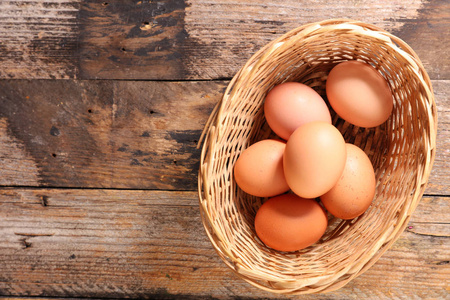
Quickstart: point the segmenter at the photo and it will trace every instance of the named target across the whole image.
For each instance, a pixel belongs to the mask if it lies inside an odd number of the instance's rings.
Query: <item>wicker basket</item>
[[[437,125],[437,114],[430,80],[418,57],[408,45],[398,38],[374,26],[356,21],[338,19],[309,24],[291,31],[268,44],[255,54],[232,79],[221,101],[213,111],[204,131],[199,174],[199,197],[202,220],[207,233],[216,251],[228,266],[240,277],[259,288],[276,293],[291,294],[301,294],[325,292],[338,289],[372,266],[402,233],[422,196],[429,176],[435,155],[435,145]],[[356,127],[342,120],[332,111],[333,124],[340,130],[346,141],[357,145],[367,153],[374,166],[377,182],[375,199],[369,209],[361,216],[353,220],[345,221],[329,216],[329,229],[318,243],[296,252],[279,252],[266,247],[255,234],[254,219],[257,210],[265,200],[245,194],[236,185],[233,175],[233,166],[242,151],[254,142],[274,136],[265,120],[262,108],[266,93],[275,85],[287,81],[298,81],[311,86],[325,98],[325,84],[328,72],[339,62],[356,59],[372,64],[387,80],[394,95],[394,108],[391,117],[381,126],[370,129]]]

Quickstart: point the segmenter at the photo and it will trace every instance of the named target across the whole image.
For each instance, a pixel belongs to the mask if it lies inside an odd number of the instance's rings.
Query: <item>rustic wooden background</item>
[[[405,40],[418,54],[431,78],[435,93],[439,120],[437,155],[427,190],[409,225],[400,238],[371,269],[334,293],[305,296],[301,299],[449,299],[450,173],[449,168],[450,112],[450,2],[446,0],[391,0],[295,1],[251,0],[235,1],[203,0],[80,1],[76,0],[0,0],[0,297],[79,298],[228,299],[285,298],[255,288],[235,276],[217,256],[205,234],[201,223],[196,189],[200,150],[196,148],[202,130],[213,107],[219,100],[230,79],[252,54],[265,44],[291,29],[310,22],[339,17],[351,18],[375,24]]]

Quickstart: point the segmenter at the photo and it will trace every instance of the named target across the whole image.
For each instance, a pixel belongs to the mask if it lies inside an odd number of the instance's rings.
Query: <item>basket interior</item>
[[[317,291],[350,279],[370,264],[376,253],[394,239],[403,229],[417,202],[418,196],[422,194],[427,176],[425,169],[429,162],[430,132],[430,108],[427,101],[428,88],[420,77],[420,72],[400,51],[371,34],[358,34],[351,30],[324,30],[317,34],[301,35],[302,31],[295,31],[273,42],[254,55],[235,77],[226,92],[216,116],[215,125],[207,138],[206,157],[207,165],[203,172],[203,198],[209,199],[205,209],[205,226],[221,257],[243,277],[254,284],[274,290],[305,291]],[[326,101],[331,111],[333,123],[340,131],[347,142],[357,145],[367,153],[374,167],[377,181],[376,194],[371,207],[361,216],[348,222],[329,216],[329,226],[321,240],[308,248],[295,252],[279,252],[266,247],[256,236],[253,223],[257,210],[266,199],[251,196],[239,189],[233,178],[233,166],[242,151],[257,141],[275,136],[264,119],[263,106],[265,95],[273,86],[288,81],[294,81],[306,84],[315,89]],[[391,117],[379,127],[367,129],[354,126],[339,118],[330,107],[326,98],[325,85],[328,72],[337,64],[349,60],[359,60],[370,64],[378,70],[388,82],[394,98],[394,107]]]

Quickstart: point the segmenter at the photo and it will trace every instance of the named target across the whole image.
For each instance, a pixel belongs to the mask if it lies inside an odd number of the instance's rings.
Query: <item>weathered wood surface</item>
[[[450,67],[448,63],[450,43],[448,26],[450,5],[446,0],[378,1],[361,1],[347,0],[334,3],[325,0],[315,1],[302,0],[268,1],[263,0],[238,2],[194,0],[190,1],[176,0],[151,1],[147,0],[82,1],[78,0],[43,0],[39,1],[0,1],[0,78],[115,79],[214,79],[232,77],[236,72],[254,52],[270,41],[290,30],[308,23],[336,17],[356,19],[377,25],[405,40],[418,54],[432,79],[450,79]]]
[[[2,168],[0,172],[0,184],[4,186],[32,186],[141,189],[197,190],[196,176],[198,171],[200,150],[196,148],[199,137],[214,105],[218,102],[228,82],[224,81],[153,82],[135,81],[36,81],[10,80],[0,82],[0,132]],[[450,103],[447,96],[450,92],[450,81],[433,81],[438,109],[439,120],[437,154],[426,194],[450,195],[450,175],[449,154],[450,144],[449,119]]]
[[[256,289],[243,281],[226,268],[213,249],[201,225],[197,194],[193,192],[163,191],[56,189],[35,189],[1,188],[0,196],[0,295],[11,295],[65,297],[172,298],[182,295],[186,298],[231,299],[235,297],[252,298],[256,297],[275,298],[279,296]],[[418,207],[407,229],[400,238],[371,269],[338,291],[321,295],[306,296],[301,299],[443,299],[448,296],[449,280],[448,268],[450,253],[450,231],[448,197],[424,197]]]
[[[7,0],[0,3],[0,297],[28,297],[32,299],[81,298],[224,299],[287,298],[256,289],[233,274],[218,257],[202,228],[196,190],[200,149],[196,148],[204,124],[231,78],[252,54],[268,42],[294,28],[307,23],[335,17],[357,19],[377,25],[403,39],[416,51],[433,81],[439,120],[436,158],[427,189],[405,232],[371,269],[334,293],[306,296],[301,299],[448,299],[450,292],[449,278],[450,234],[449,209],[450,184],[449,151],[450,93],[449,38],[450,2],[445,0],[353,1],[286,1],[126,0],[83,1],[79,0]]]
[[[22,186],[85,187],[108,188],[192,190],[197,188],[196,177],[198,172],[200,149],[196,148],[203,128],[210,113],[226,86],[225,82],[168,82],[68,81],[0,81],[0,137],[5,145],[0,148],[0,157],[4,158],[0,172],[0,184],[8,186]]]

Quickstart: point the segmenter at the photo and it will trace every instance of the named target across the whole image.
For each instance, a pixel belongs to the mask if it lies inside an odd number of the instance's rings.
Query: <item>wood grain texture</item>
[[[264,292],[251,286],[234,275],[217,256],[205,234],[200,219],[197,194],[193,192],[141,191],[50,189],[17,189],[2,188],[0,194],[0,294],[4,296],[13,295],[59,297],[112,297],[172,299],[183,296],[188,299],[232,299],[237,297],[250,298],[277,298],[277,295]],[[301,299],[444,299],[448,293],[448,259],[450,252],[448,241],[450,230],[448,197],[425,197],[418,207],[411,221],[411,226],[371,269],[340,290],[327,294],[306,296]],[[417,223],[421,225],[427,232],[416,231]]]
[[[0,148],[0,157],[4,157],[0,171],[0,184],[4,186],[34,186],[143,189],[196,190],[200,150],[196,146],[202,130],[215,104],[219,101],[228,82],[224,81],[160,82],[102,81],[31,81],[12,80],[0,82],[0,140],[4,142]],[[449,120],[450,103],[447,96],[450,92],[450,81],[433,81],[439,117],[437,154],[426,193],[436,195],[450,195],[450,176],[449,155],[450,143]]]
[[[0,185],[32,186],[36,185],[39,179],[39,171],[34,160],[27,152],[22,142],[14,137],[8,130],[7,118],[0,118],[0,160],[1,164],[0,179]]]
[[[123,79],[182,79],[186,77],[182,59],[184,55],[181,48],[187,37],[184,27],[184,10],[187,4],[182,0],[146,1],[131,1],[114,0],[106,2],[94,1],[83,2],[80,12],[80,32],[79,36],[80,42],[80,78]]]
[[[267,293],[248,284],[232,273],[219,258],[208,239],[201,223],[196,189],[200,149],[196,148],[200,134],[214,106],[220,99],[230,79],[254,52],[267,43],[297,26],[329,18],[351,18],[374,24],[402,38],[417,52],[433,82],[438,112],[438,131],[436,159],[425,194],[402,235],[371,269],[336,292],[302,297],[308,299],[448,299],[450,292],[449,272],[450,200],[450,91],[449,40],[450,2],[445,0],[359,0],[327,1],[287,0],[283,1],[137,0],[0,0],[0,299],[94,299],[117,298],[170,299],[297,299]]]
[[[0,1],[0,78],[75,78],[79,70],[77,64],[77,53],[79,29],[78,24],[78,14],[80,9],[79,0],[46,0],[42,1]]]
[[[224,77],[231,77],[251,56],[256,51],[269,42],[288,31],[305,24],[333,18],[344,18],[355,19],[376,25],[385,30],[394,34],[409,43],[422,60],[426,70],[433,79],[448,79],[450,74],[448,63],[444,66],[437,61],[442,57],[444,61],[448,61],[450,41],[449,34],[450,4],[446,1],[425,1],[417,0],[404,2],[400,1],[360,1],[346,0],[333,3],[330,7],[330,2],[325,0],[313,1],[279,1],[269,2],[262,0],[255,1],[189,1],[190,5],[186,10],[185,28],[190,37],[185,44],[187,56],[186,63],[189,67],[191,77],[206,76],[210,78]],[[194,47],[197,51],[191,51],[190,42],[195,41]]]
[[[428,187],[425,193],[429,193],[437,195],[450,195],[450,170],[449,166],[450,162],[450,100],[448,95],[450,95],[450,81],[434,81],[432,82],[438,114],[438,127],[436,151],[436,158],[430,176]]]
[[[285,1],[247,1],[167,0],[159,1],[137,0],[86,1],[70,0],[45,0],[39,1],[1,1],[0,6],[0,78],[29,79],[33,78],[122,79],[163,79],[174,80],[197,79],[219,79],[232,77],[253,53],[272,40],[292,29],[305,24],[331,18],[351,18],[374,24],[404,39],[418,54],[432,79],[450,79],[450,68],[448,63],[450,43],[449,34],[449,1],[435,0],[360,1],[346,0],[330,5],[328,1],[289,0]]]
[[[20,186],[98,187],[144,189],[196,190],[200,149],[196,148],[203,127],[214,105],[220,98],[226,82],[154,82],[70,81],[0,81],[0,112],[0,138],[5,142],[0,148],[0,155],[8,159],[3,160],[0,181],[1,185]],[[10,151],[16,147],[22,150],[10,157]],[[32,172],[24,177],[24,170],[31,168]]]

